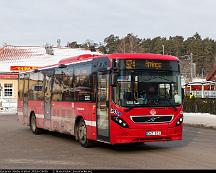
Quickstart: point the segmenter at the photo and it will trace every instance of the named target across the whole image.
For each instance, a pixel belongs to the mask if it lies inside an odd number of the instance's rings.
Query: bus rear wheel
[[[37,128],[36,121],[36,117],[34,113],[33,112],[30,118],[30,127],[33,134],[37,135],[41,133],[41,129]]]
[[[85,123],[83,119],[82,118],[79,122],[78,127],[78,137],[79,143],[80,143],[82,147],[88,148],[88,147],[92,146],[92,142],[91,141],[87,139],[87,129]]]

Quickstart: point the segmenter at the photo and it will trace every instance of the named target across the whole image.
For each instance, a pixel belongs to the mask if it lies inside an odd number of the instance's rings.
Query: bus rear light
[[[117,116],[112,116],[111,119],[116,123],[122,127],[125,128],[129,128],[128,124],[123,120]]]
[[[176,126],[178,126],[183,123],[183,116],[176,122]]]

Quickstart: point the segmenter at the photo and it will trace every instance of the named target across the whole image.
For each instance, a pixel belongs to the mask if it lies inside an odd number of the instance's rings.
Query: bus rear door
[[[44,128],[46,129],[50,129],[51,127],[50,121],[51,119],[51,98],[53,78],[54,71],[53,69],[49,69],[44,71],[43,70],[44,78],[44,95],[45,93],[44,98],[44,120],[45,118],[44,124]]]

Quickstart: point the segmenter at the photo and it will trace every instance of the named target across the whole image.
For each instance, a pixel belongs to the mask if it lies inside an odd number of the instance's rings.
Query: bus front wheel
[[[37,128],[36,121],[36,117],[34,113],[33,112],[30,118],[30,124],[31,132],[32,130],[33,134],[37,134],[36,135],[41,133],[41,129]]]
[[[78,138],[79,142],[83,148],[84,147],[87,148],[91,146],[92,144],[92,142],[87,139],[87,129],[85,123],[83,119],[82,118],[79,122],[78,127]]]

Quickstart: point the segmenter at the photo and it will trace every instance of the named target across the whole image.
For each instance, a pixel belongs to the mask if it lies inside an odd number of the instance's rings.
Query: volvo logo
[[[153,108],[150,112],[151,115],[155,115],[156,114],[156,110],[154,109]]]
[[[160,117],[152,117],[147,121],[150,122],[155,122],[155,120],[156,120]]]

